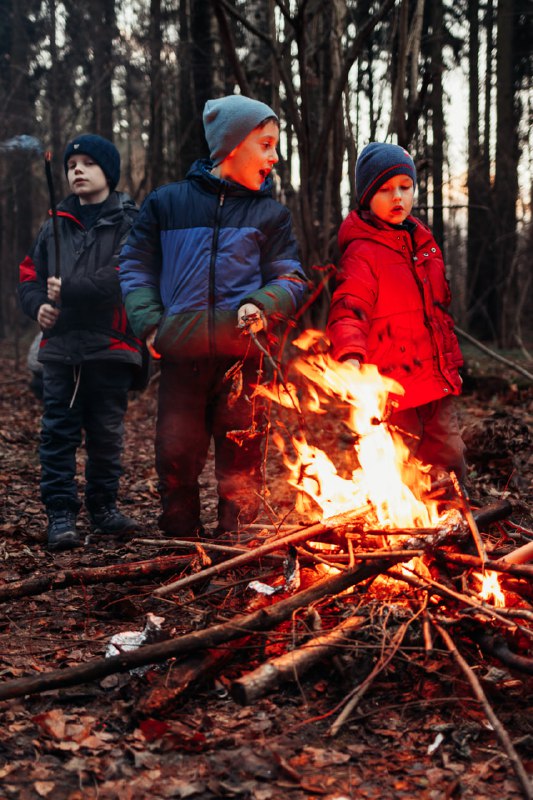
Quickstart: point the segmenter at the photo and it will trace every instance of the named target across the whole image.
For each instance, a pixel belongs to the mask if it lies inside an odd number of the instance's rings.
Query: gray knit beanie
[[[394,176],[399,175],[408,175],[413,181],[414,186],[416,186],[416,169],[413,159],[405,149],[399,145],[371,142],[364,147],[357,160],[355,173],[356,183],[356,198],[361,208],[368,208],[372,198],[381,186]]]
[[[204,130],[212,161],[214,166],[219,165],[249,134],[265,120],[270,117],[278,118],[272,109],[264,103],[242,95],[231,95],[216,99],[208,100],[205,105],[203,115]]]
[[[112,142],[98,135],[92,134],[83,134],[76,137],[67,145],[64,155],[64,163],[65,175],[68,171],[68,161],[71,156],[75,154],[83,154],[92,158],[101,168],[109,182],[110,190],[114,190],[120,178],[120,155],[117,149]]]

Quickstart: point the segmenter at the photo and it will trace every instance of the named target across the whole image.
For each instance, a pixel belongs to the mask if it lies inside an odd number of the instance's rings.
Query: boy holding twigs
[[[406,443],[419,460],[432,468],[432,474],[437,478],[445,471],[454,470],[461,481],[465,478],[464,447],[453,403],[453,397],[460,394],[462,381],[458,371],[463,362],[449,309],[451,297],[441,252],[429,229],[411,213],[416,182],[416,170],[412,157],[401,146],[372,142],[363,149],[356,164],[356,182],[357,208],[349,213],[338,232],[341,258],[327,325],[333,356],[339,361],[348,361],[357,367],[363,362],[375,364],[380,373],[397,381],[404,388],[405,394],[390,396],[392,412],[387,422],[406,434]]]
[[[210,440],[214,440],[218,503],[217,535],[238,530],[256,519],[260,503],[263,420],[252,396],[261,354],[245,331],[264,332],[274,318],[293,315],[303,299],[305,285],[288,210],[272,198],[271,170],[278,161],[279,120],[269,106],[240,94],[207,101],[202,118],[211,158],[194,162],[185,180],[155,189],[146,199],[120,258],[120,279],[127,312],[133,328],[162,359],[155,450],[162,509],[158,527],[168,536],[197,536],[203,532],[198,479],[206,461]]]
[[[60,276],[56,277],[56,247],[54,227],[50,219],[43,225],[29,254],[20,265],[19,295],[24,312],[37,321],[44,332],[38,360],[43,364],[43,410],[40,450],[41,474],[41,495],[49,520],[47,536],[49,550],[61,550],[79,546],[82,542],[75,524],[80,504],[76,482],[76,454],[84,431],[87,457],[85,469],[85,503],[94,531],[112,536],[133,532],[140,527],[134,520],[121,513],[116,506],[121,468],[124,417],[127,407],[128,391],[141,361],[141,344],[130,329],[121,300],[117,270],[119,253],[137,212],[134,202],[125,194],[114,191],[120,176],[120,155],[111,142],[97,135],[83,134],[69,142],[64,154],[64,167],[71,193],[57,208],[56,227],[59,239]]]

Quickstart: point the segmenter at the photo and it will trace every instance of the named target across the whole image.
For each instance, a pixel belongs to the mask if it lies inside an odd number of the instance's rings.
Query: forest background
[[[154,186],[184,177],[193,159],[208,155],[200,119],[205,100],[237,91],[261,99],[279,112],[282,123],[276,193],[292,210],[304,266],[315,298],[304,324],[324,327],[337,254],[336,235],[341,220],[353,203],[355,162],[359,151],[369,140],[394,141],[409,149],[418,167],[418,193],[414,213],[426,220],[443,248],[454,298],[454,314],[459,327],[477,338],[503,348],[526,349],[531,344],[533,143],[532,137],[533,11],[528,0],[245,0],[0,0],[0,339],[14,341],[16,354],[35,331],[19,310],[16,293],[19,266],[50,206],[42,152],[50,149],[56,198],[67,192],[61,157],[67,141],[79,132],[95,132],[113,140],[123,156],[121,187],[139,203]],[[457,102],[458,86],[465,101]]]

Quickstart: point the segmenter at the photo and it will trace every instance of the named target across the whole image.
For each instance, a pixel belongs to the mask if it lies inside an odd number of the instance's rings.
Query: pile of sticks
[[[408,618],[385,635],[380,657],[363,680],[348,694],[328,732],[334,737],[353,713],[369,688],[400,651],[408,629],[416,623],[421,625],[426,653],[431,653],[437,640],[449,652],[467,680],[511,762],[526,797],[533,797],[530,781],[509,736],[494,711],[474,670],[470,667],[453,638],[456,627],[464,634],[466,616],[469,636],[484,653],[523,673],[533,674],[533,660],[526,654],[512,652],[506,642],[506,632],[520,632],[523,641],[533,640],[531,593],[533,546],[530,542],[499,559],[488,558],[479,529],[510,514],[510,505],[504,502],[465,515],[465,525],[451,530],[401,531],[401,545],[391,545],[389,532],[365,532],[386,538],[387,546],[374,550],[354,546],[358,521],[368,509],[358,509],[347,516],[274,535],[252,548],[225,547],[207,541],[200,545],[173,539],[172,548],[214,553],[226,559],[156,587],[151,598],[167,606],[183,604],[183,597],[211,582],[210,592],[228,588],[227,582],[217,586],[217,581],[265,563],[278,574],[288,552],[301,563],[313,567],[318,564],[335,567],[330,573],[298,591],[280,584],[272,596],[262,599],[259,607],[208,627],[77,666],[0,683],[0,701],[102,679],[112,674],[129,672],[140,667],[173,661],[172,670],[161,683],[154,682],[139,703],[139,712],[147,715],[164,714],[191,682],[217,671],[257,634],[272,630],[307,614],[319,623],[305,626],[305,635],[294,641],[292,648],[241,674],[229,687],[233,699],[241,704],[251,704],[287,680],[298,680],[316,663],[346,651],[371,622],[363,604],[345,604],[349,610],[334,627],[322,628],[319,610],[334,604],[339,618],[339,599],[355,587],[364,595],[379,575],[396,580],[413,589]],[[144,579],[148,576],[182,573],[191,560],[189,555],[174,554],[131,564],[66,571],[0,586],[0,603],[71,586]],[[495,609],[462,583],[459,590],[455,584],[472,570],[498,572],[517,600],[511,608]],[[333,533],[353,543],[345,551],[328,556],[311,545]],[[445,575],[440,581],[405,565],[418,555],[434,567],[432,574]],[[463,553],[471,542],[476,554]]]

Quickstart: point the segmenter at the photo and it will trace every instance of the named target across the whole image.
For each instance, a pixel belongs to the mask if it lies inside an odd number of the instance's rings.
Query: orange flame
[[[320,449],[308,444],[304,436],[291,437],[296,456],[293,461],[287,454],[285,444],[280,434],[274,435],[274,441],[281,451],[290,473],[289,483],[314,501],[321,508],[323,520],[370,503],[382,528],[430,527],[440,521],[436,503],[423,503],[405,482],[407,463],[412,473],[413,461],[405,444],[389,430],[385,418],[388,395],[392,392],[397,395],[403,394],[403,389],[398,383],[380,374],[374,365],[363,365],[358,369],[347,363],[338,363],[324,353],[302,357],[293,365],[307,381],[310,398],[308,409],[323,413],[322,404],[331,396],[346,403],[349,418],[346,423],[356,436],[355,449],[359,466],[348,479],[340,477],[330,457]],[[297,339],[299,346],[315,342],[317,338],[310,333]],[[421,483],[425,480],[424,474],[417,470]]]
[[[494,607],[499,608],[504,608],[506,605],[506,599],[500,585],[498,573],[494,571],[486,571],[483,575],[478,573],[474,573],[475,575],[481,582],[480,598],[488,602],[491,602]]]

